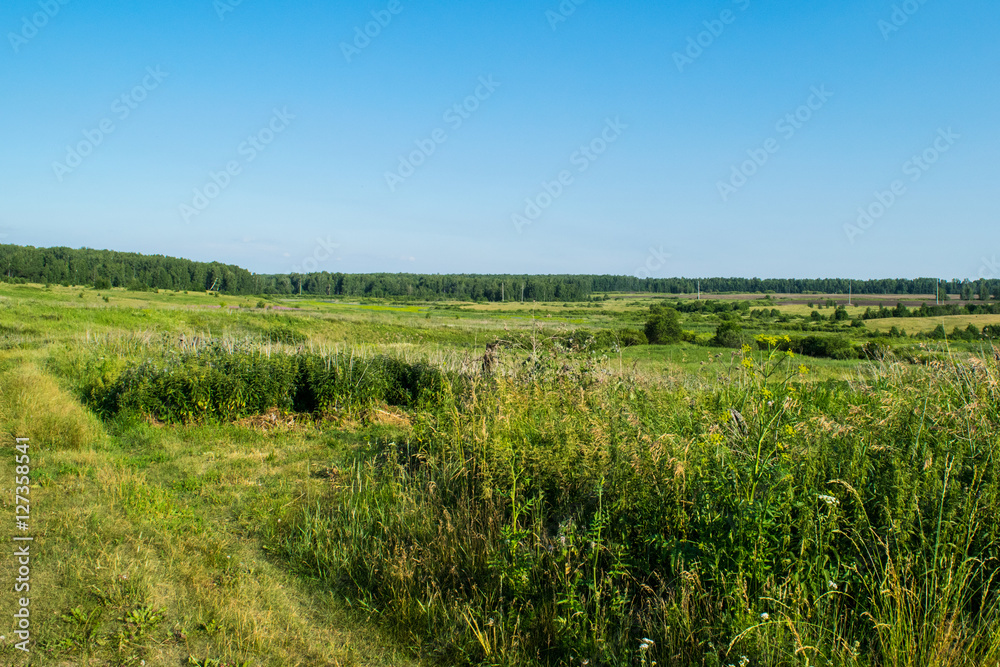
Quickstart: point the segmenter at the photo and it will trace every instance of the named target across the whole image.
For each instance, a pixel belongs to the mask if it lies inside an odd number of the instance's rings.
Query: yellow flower
[[[741,362],[744,367],[748,369],[752,369],[753,367],[753,361],[749,358],[743,358]]]
[[[795,356],[794,352],[790,350],[789,350],[785,352],[785,353],[788,358],[794,358]]]
[[[801,364],[798,369],[800,374],[804,374],[808,373],[808,371],[807,367],[803,364]]]
[[[751,346],[745,343],[742,347],[742,352],[745,354],[749,354],[752,350]]]
[[[712,433],[709,439],[710,443],[714,445],[721,445],[724,441],[724,436],[720,433]]]
[[[784,428],[785,434],[790,437],[794,435],[795,433],[795,429],[790,425],[786,424]]]

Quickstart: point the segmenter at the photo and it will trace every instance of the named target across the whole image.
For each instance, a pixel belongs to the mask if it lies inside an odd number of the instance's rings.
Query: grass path
[[[0,512],[13,524],[14,435],[31,438],[31,531],[33,536],[31,569],[32,665],[241,665],[416,665],[406,653],[383,639],[362,617],[268,556],[260,527],[280,513],[282,506],[320,490],[325,481],[308,473],[336,459],[340,440],[313,428],[288,427],[267,431],[246,426],[165,428],[143,425],[112,436],[30,359],[6,353],[0,360],[0,411],[6,455],[0,456]],[[14,646],[8,622],[0,642],[0,665],[29,664]],[[10,549],[4,549],[0,564],[8,591],[17,568]],[[0,596],[0,614],[9,619],[15,610],[13,593]]]

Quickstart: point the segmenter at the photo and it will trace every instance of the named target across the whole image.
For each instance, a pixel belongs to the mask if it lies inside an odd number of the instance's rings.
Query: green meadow
[[[831,297],[807,306],[791,298],[697,300],[609,293],[581,302],[489,303],[217,294],[0,283],[0,500],[10,538],[30,535],[30,592],[13,593],[18,557],[4,549],[0,663],[7,665],[442,665],[946,667],[1000,665],[1000,406],[1000,354],[985,327],[999,323],[992,315],[861,320],[864,309]],[[30,596],[30,654],[19,649],[15,633],[21,595]]]

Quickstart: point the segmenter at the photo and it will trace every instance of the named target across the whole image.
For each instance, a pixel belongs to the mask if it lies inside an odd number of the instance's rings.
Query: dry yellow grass
[[[22,358],[17,359],[18,366],[0,375],[0,421],[9,432],[16,432],[19,437],[27,437],[52,449],[78,449],[89,446],[102,438],[102,429],[97,419],[86,410],[48,375],[39,370],[34,363]]]

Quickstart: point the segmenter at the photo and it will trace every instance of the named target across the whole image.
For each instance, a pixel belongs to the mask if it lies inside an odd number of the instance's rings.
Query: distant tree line
[[[761,294],[772,293],[806,294],[811,293],[872,295],[879,294],[933,294],[939,283],[935,278],[867,280],[829,279],[689,278],[639,278],[632,276],[594,275],[434,275],[383,273],[355,274],[320,272],[305,274],[254,274],[238,266],[153,255],[102,250],[0,245],[0,280],[57,284],[90,285],[102,289],[117,287],[136,289],[213,290],[231,294],[303,294],[335,297],[491,301],[587,301],[602,293],[617,292],[670,295],[693,294],[697,292]],[[961,281],[953,280],[940,282],[941,295],[955,294],[969,300],[975,296],[983,300],[1000,297],[1000,280]]]
[[[50,284],[89,285],[102,289],[117,287],[139,290],[151,288],[200,291],[211,290],[234,294],[248,294],[256,292],[261,281],[248,271],[237,266],[193,261],[163,256],[89,249],[51,248],[37,248],[29,246],[0,245],[0,271],[4,280],[11,282],[30,282]]]

